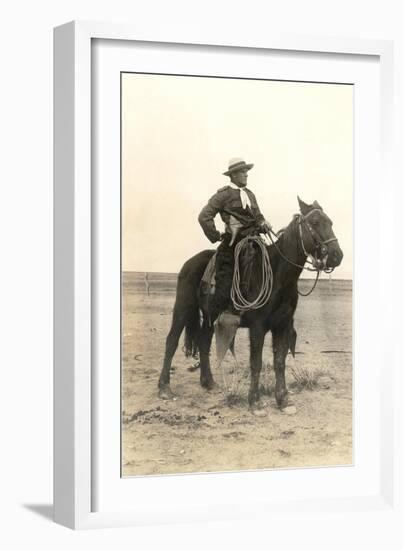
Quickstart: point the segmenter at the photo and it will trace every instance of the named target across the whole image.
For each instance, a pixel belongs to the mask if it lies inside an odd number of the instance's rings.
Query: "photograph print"
[[[352,325],[353,261],[353,85],[343,84],[137,73],[121,73],[121,476],[137,476],[351,465],[353,461]]]

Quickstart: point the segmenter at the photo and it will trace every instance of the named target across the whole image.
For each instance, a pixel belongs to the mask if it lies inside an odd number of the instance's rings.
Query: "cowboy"
[[[237,241],[244,236],[242,229],[253,227],[259,232],[266,233],[271,229],[271,225],[264,217],[260,211],[255,195],[247,187],[248,171],[255,165],[247,163],[242,158],[234,158],[229,161],[228,169],[223,175],[230,177],[231,183],[221,188],[209,199],[208,203],[201,211],[198,218],[200,224],[208,239],[213,243],[221,241],[217,251],[215,280],[216,278],[215,302],[218,312],[229,311],[238,315],[234,310],[230,297],[234,267],[234,248]],[[221,234],[215,226],[214,218],[219,213],[226,226],[225,233]],[[238,234],[238,239],[234,239],[230,224],[235,220],[241,228]]]

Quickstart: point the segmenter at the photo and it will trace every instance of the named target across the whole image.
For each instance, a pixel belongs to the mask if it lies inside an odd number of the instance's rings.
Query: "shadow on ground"
[[[50,521],[53,521],[53,505],[51,504],[23,504],[23,507],[40,516]]]

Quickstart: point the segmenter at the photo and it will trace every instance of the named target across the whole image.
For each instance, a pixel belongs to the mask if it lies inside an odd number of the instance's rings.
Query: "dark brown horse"
[[[250,343],[250,358],[251,378],[248,399],[252,410],[259,408],[259,378],[262,366],[262,352],[266,333],[271,330],[272,334],[275,377],[275,399],[280,408],[286,407],[288,402],[285,378],[285,362],[288,351],[295,352],[296,334],[293,320],[298,300],[298,290],[297,283],[308,255],[314,258],[319,267],[335,268],[342,262],[343,254],[333,231],[331,220],[316,201],[311,205],[306,204],[298,198],[300,211],[285,229],[277,241],[268,247],[269,256],[273,274],[273,286],[271,296],[267,304],[258,309],[244,312],[241,317],[241,327],[249,327]],[[215,384],[210,367],[209,355],[214,328],[213,324],[219,313],[207,308],[206,301],[200,294],[201,277],[215,250],[206,250],[194,256],[186,262],[179,273],[176,298],[171,328],[166,340],[165,358],[159,380],[159,396],[164,399],[169,399],[174,396],[170,388],[170,367],[181,333],[185,327],[185,350],[188,355],[195,355],[198,351],[200,358],[200,384],[208,390],[213,388]],[[260,267],[261,255],[257,253],[250,286],[251,292],[248,298],[252,299],[258,294],[262,284]]]

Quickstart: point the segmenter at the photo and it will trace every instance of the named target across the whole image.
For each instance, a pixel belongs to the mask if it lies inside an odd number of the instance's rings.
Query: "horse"
[[[341,264],[343,254],[332,228],[332,221],[317,201],[307,204],[298,197],[299,210],[277,240],[265,245],[268,251],[273,275],[273,285],[271,295],[267,303],[258,309],[242,312],[240,326],[249,329],[251,374],[248,400],[251,411],[257,413],[261,409],[259,391],[259,378],[262,367],[262,353],[266,334],[270,331],[272,335],[273,361],[275,376],[275,397],[278,408],[283,409],[289,404],[285,376],[286,358],[289,351],[294,355],[297,336],[294,326],[294,315],[298,301],[298,280],[308,257],[312,258],[318,270],[325,268],[330,271]],[[158,383],[159,397],[163,399],[171,399],[175,397],[170,387],[170,371],[172,359],[176,351],[181,334],[185,328],[185,352],[187,356],[199,356],[200,368],[200,385],[207,390],[214,389],[215,383],[211,370],[209,357],[215,321],[220,313],[208,307],[208,300],[200,292],[201,279],[208,263],[215,252],[214,250],[205,250],[190,258],[183,266],[179,274],[171,327],[166,339],[164,360]],[[256,253],[249,286],[251,299],[257,295],[262,284],[261,255]]]

